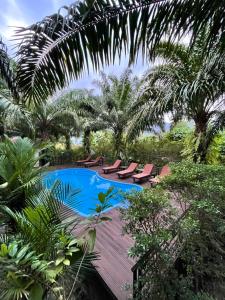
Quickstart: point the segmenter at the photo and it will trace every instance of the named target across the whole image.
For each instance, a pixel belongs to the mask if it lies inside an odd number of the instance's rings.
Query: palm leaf
[[[12,62],[7,52],[7,48],[3,41],[1,39],[0,42],[0,76],[3,80],[5,84],[5,86],[11,93],[14,99],[18,101],[19,99],[19,94],[18,89],[16,84],[16,80],[15,73],[12,68],[11,64]]]
[[[116,56],[120,58],[123,51],[128,52],[131,63],[135,60],[141,48],[144,58],[150,49],[152,55],[156,46],[165,34],[172,41],[185,34],[192,32],[192,42],[194,42],[200,31],[208,24],[209,32],[206,45],[208,49],[215,41],[219,41],[222,49],[224,48],[225,23],[223,13],[223,3],[219,0],[214,0],[212,5],[211,0],[172,0],[122,0],[118,2],[107,0],[100,0],[96,1],[87,1],[75,3],[68,7],[64,7],[56,14],[47,17],[43,20],[27,28],[21,28],[16,31],[20,46],[18,53],[19,57],[19,67],[18,72],[19,86],[25,97],[39,102],[45,99],[55,91],[66,86],[71,79],[78,78],[84,71],[90,69],[90,63],[96,71],[104,65],[115,61]]]

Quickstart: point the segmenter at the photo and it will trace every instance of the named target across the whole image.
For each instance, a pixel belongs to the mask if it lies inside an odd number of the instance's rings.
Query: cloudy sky
[[[0,17],[0,34],[5,42],[9,48],[12,48],[12,42],[9,42],[12,38],[14,27],[22,26],[23,27],[38,21],[46,16],[51,14],[57,12],[60,7],[71,4],[74,0],[0,0],[1,4]],[[98,77],[98,74],[91,72],[88,76],[88,74],[81,79],[75,82],[72,82],[70,86],[72,88],[93,88],[92,81]],[[120,64],[118,63],[113,66],[109,66],[103,70],[107,73],[111,73],[120,74],[127,66],[127,60],[124,56],[124,58]],[[147,68],[147,66],[143,64],[140,59],[134,67],[134,74],[141,76]]]

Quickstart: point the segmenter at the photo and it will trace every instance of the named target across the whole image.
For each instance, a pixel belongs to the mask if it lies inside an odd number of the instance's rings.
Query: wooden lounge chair
[[[119,178],[123,178],[131,176],[134,172],[137,167],[138,167],[138,163],[131,163],[127,169],[122,171],[117,172],[117,174]]]
[[[171,174],[171,171],[168,165],[164,165],[166,166],[163,166],[161,170],[159,175],[154,178],[153,178],[149,180],[152,185],[154,185],[160,183],[163,178],[163,177],[167,176]]]
[[[154,170],[154,165],[152,164],[146,164],[142,172],[138,174],[133,175],[132,177],[134,182],[137,181],[141,181],[145,179],[148,179],[152,174],[153,168]]]
[[[78,165],[82,165],[87,162],[90,162],[91,160],[91,155],[89,155],[86,159],[82,160],[75,161],[75,164]]]
[[[84,165],[85,167],[89,167],[101,165],[103,164],[103,158],[104,157],[100,156],[98,157],[94,160],[89,162],[85,162]]]
[[[118,171],[118,170],[120,166],[122,161],[120,160],[116,160],[112,166],[104,167],[103,170],[105,174],[108,173]]]

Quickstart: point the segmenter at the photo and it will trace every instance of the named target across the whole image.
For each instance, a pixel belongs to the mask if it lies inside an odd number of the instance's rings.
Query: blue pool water
[[[134,191],[138,191],[142,190],[142,187],[135,184],[130,184],[109,180],[99,176],[97,172],[87,169],[63,169],[49,172],[45,175],[44,180],[44,184],[49,188],[57,179],[64,184],[68,184],[75,190],[79,189],[79,193],[75,196],[74,206],[69,199],[59,199],[63,201],[63,202],[81,215],[86,217],[93,213],[93,210],[98,202],[98,193],[102,192],[105,193],[110,187],[114,187],[113,192],[114,196],[110,200],[111,209],[112,208],[123,205],[124,199],[123,193]]]

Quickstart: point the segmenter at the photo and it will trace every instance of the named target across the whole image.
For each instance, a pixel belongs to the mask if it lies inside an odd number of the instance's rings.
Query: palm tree
[[[130,113],[130,109],[134,101],[137,94],[138,79],[136,77],[132,76],[132,72],[129,70],[125,70],[120,77],[112,76],[114,75],[108,76],[102,72],[100,81],[95,82],[100,88],[102,92],[100,99],[90,102],[81,102],[80,109],[87,113],[87,119],[90,120],[87,127],[88,131],[86,134],[87,135],[92,131],[103,129],[108,129],[113,132],[114,146],[114,150],[115,156],[119,156],[124,150],[125,144],[125,137],[128,125],[131,123]]]
[[[26,28],[19,28],[17,32],[20,45],[18,53],[19,58],[18,75],[18,84],[26,99],[31,99],[41,102],[58,89],[65,87],[71,78],[78,78],[85,69],[89,69],[91,63],[95,71],[104,65],[115,61],[116,56],[121,59],[123,51],[129,54],[130,62],[134,62],[141,50],[144,58],[150,53],[154,55],[154,48],[165,35],[174,41],[186,34],[191,34],[193,43],[198,34],[207,23],[209,27],[209,37],[206,44],[207,49],[218,39],[220,48],[224,49],[225,28],[223,2],[218,0],[208,0],[122,0],[118,2],[107,0],[87,1],[77,2],[68,7],[64,7],[56,14],[47,17],[37,23]]]
[[[161,43],[156,50],[156,57],[165,59],[165,63],[155,67],[146,75],[144,86],[143,97],[135,104],[139,112],[138,118],[142,118],[146,123],[147,116],[150,118],[162,115],[165,113],[172,112],[176,115],[184,116],[194,120],[195,126],[195,138],[198,143],[196,153],[193,153],[195,161],[205,162],[209,141],[212,137],[209,133],[209,128],[211,133],[216,131],[214,127],[217,123],[217,131],[221,128],[223,121],[224,100],[223,95],[225,91],[225,67],[224,60],[217,64],[219,54],[216,47],[212,48],[207,57],[205,55],[204,45],[208,36],[206,31],[202,31],[196,40],[195,44],[190,50],[187,46],[175,44],[169,42]],[[219,115],[220,121],[220,125],[215,121]]]
[[[44,142],[49,140],[53,138],[57,138],[61,136],[64,136],[66,140],[66,147],[69,151],[70,147],[70,136],[77,134],[80,130],[79,118],[77,115],[75,110],[72,111],[65,98],[60,99],[60,97],[54,100],[49,99],[46,103],[42,103],[26,109],[28,117],[21,116],[21,118],[14,119],[15,122],[11,121],[11,127],[16,128],[19,134],[40,142]]]

